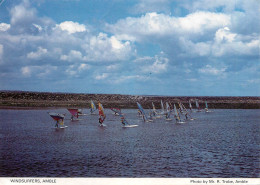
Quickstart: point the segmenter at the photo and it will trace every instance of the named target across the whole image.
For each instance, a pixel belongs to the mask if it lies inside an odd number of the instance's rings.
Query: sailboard
[[[71,113],[71,120],[74,121],[78,121],[81,119],[78,119],[79,115],[79,109],[75,108],[68,108],[70,109],[66,109]]]
[[[115,113],[113,114],[119,116],[121,113],[122,115],[121,110],[122,109],[117,108],[109,108]]]
[[[146,116],[145,112],[140,103],[137,102],[137,105],[140,112],[143,118],[144,122],[149,122],[150,121],[151,122],[153,120],[148,120],[147,116]]]
[[[186,122],[182,121],[178,112],[175,104],[174,105],[174,110],[175,114],[176,124],[182,124]]]
[[[100,126],[105,126],[103,123],[106,117],[105,112],[104,114],[104,109],[101,103],[99,101],[98,105],[99,115],[99,122]]]
[[[192,109],[192,105],[190,99],[189,102],[189,106],[191,113],[193,110]]]
[[[207,101],[205,101],[205,111],[206,113],[213,112],[209,110],[208,107]]]
[[[192,118],[191,113],[189,113],[185,106],[183,106],[185,105],[180,102],[181,108],[182,106],[183,113],[185,116],[186,120],[194,120],[194,118]]]
[[[170,106],[169,105],[167,101],[166,104],[166,121],[170,121],[173,119],[170,118],[171,112]]]
[[[94,113],[97,109],[93,101],[91,99],[91,103],[90,114],[94,115],[96,113]]]
[[[136,127],[139,125],[133,125],[129,124],[127,120],[125,118],[121,112],[119,115],[121,118],[122,127],[125,128],[129,128]]]
[[[196,100],[196,104],[197,112],[201,112],[201,109],[199,105],[198,100]]]
[[[161,118],[161,117],[157,111],[153,102],[152,101],[152,106],[153,108],[152,113],[153,117],[157,118]]]
[[[57,129],[61,128],[60,129],[66,128],[69,126],[65,126],[64,123],[65,114],[53,113],[49,113],[48,111],[48,113],[53,119],[54,121],[55,119],[56,123],[55,128]]]
[[[163,102],[161,99],[161,113],[159,114],[164,115],[166,113]]]

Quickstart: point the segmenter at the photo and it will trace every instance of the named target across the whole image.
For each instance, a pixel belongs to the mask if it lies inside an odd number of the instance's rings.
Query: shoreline
[[[33,109],[46,109],[69,108],[83,108],[90,109],[90,100],[93,100],[96,105],[100,101],[105,108],[116,107],[124,109],[134,108],[135,110],[137,107],[136,102],[138,102],[146,109],[152,109],[152,102],[158,110],[161,106],[161,99],[164,103],[168,102],[172,104],[182,102],[187,109],[188,107],[188,101],[191,100],[193,109],[195,106],[195,100],[198,100],[201,108],[204,109],[206,100],[210,109],[260,109],[260,97],[230,97],[202,96],[162,96],[140,95],[131,95],[109,94],[87,94],[65,93],[36,92],[13,91],[0,91],[0,109],[14,109],[18,110]]]

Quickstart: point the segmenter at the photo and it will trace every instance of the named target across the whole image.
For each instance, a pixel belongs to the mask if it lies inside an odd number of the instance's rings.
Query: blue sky
[[[260,96],[260,40],[260,4],[258,0],[219,0],[215,1],[209,0],[94,0],[85,1],[77,0],[44,0],[32,1],[28,0],[16,1],[4,0],[0,6],[0,90],[10,90],[91,93],[158,95],[185,96]]]

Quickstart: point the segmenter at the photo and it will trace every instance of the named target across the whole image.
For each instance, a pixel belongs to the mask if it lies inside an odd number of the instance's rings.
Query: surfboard
[[[68,127],[69,126],[63,126],[59,127],[53,127],[56,129],[64,129]]]
[[[121,127],[125,128],[131,128],[139,126],[137,125],[126,125]]]
[[[178,124],[183,124],[187,122],[181,122],[183,121],[175,123]]]

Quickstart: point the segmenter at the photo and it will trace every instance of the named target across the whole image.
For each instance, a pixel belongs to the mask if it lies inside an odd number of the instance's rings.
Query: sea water
[[[140,126],[132,128],[122,128],[119,116],[115,116],[109,109],[105,110],[107,116],[105,121],[106,127],[100,127],[98,121],[98,115],[90,115],[88,109],[83,109],[83,112],[89,115],[80,116],[79,121],[71,121],[69,112],[65,109],[54,109],[50,110],[0,110],[0,176],[5,177],[102,177],[229,177],[259,177],[260,169],[260,110],[214,110],[210,113],[200,112],[192,113],[192,116],[197,119],[178,126],[174,121],[167,121],[163,118],[146,123],[137,114],[137,110],[131,109],[122,110],[129,123]],[[65,123],[68,127],[64,129],[55,129],[55,122],[46,112],[66,113]]]

